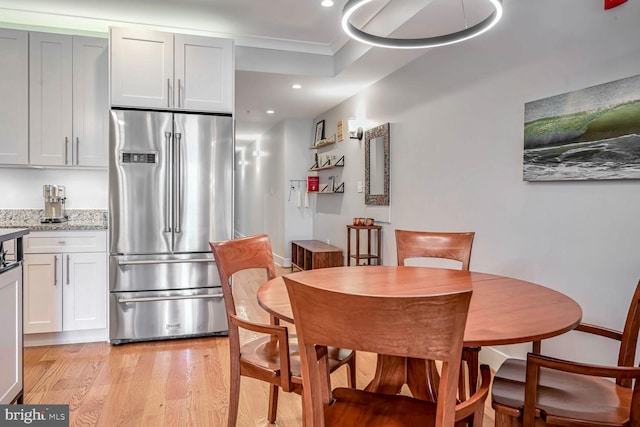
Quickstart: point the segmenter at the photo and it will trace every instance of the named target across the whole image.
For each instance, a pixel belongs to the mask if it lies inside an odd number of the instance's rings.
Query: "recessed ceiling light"
[[[331,0],[323,0],[321,3],[322,6],[326,7],[330,7],[334,5],[334,2]]]
[[[269,114],[273,114],[276,112],[273,110],[267,110],[266,113]]]
[[[293,84],[290,86],[294,89],[300,89],[303,87],[299,84]]]

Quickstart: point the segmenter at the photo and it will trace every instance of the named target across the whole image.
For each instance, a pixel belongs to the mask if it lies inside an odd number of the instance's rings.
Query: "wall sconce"
[[[349,136],[351,140],[352,139],[362,140],[363,136],[363,128],[357,125],[357,124],[356,120],[350,119],[349,121],[348,119]]]

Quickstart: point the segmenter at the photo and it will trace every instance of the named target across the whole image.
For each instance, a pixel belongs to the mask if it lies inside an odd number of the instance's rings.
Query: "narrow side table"
[[[366,260],[367,265],[372,265],[372,260],[376,263],[373,265],[381,265],[381,234],[382,226],[373,225],[369,226],[361,226],[347,225],[347,251],[348,261],[347,265],[351,266],[351,259],[355,259],[355,266],[360,265],[360,260]],[[367,246],[367,253],[360,253],[360,233],[362,230],[366,230]],[[355,230],[355,242],[354,253],[351,252],[351,240],[352,230]],[[375,252],[372,252],[372,231],[376,232],[375,238],[377,248]]]

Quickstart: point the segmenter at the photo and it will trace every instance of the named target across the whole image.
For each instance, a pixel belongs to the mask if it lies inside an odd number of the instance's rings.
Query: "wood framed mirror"
[[[365,146],[365,204],[370,205],[389,205],[389,180],[390,158],[390,145],[389,122],[385,124],[375,127],[366,131],[364,140]]]

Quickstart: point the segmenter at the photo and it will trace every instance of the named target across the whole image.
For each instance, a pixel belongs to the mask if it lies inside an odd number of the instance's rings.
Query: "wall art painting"
[[[529,181],[640,179],[640,75],[531,102],[525,104],[523,180]]]

